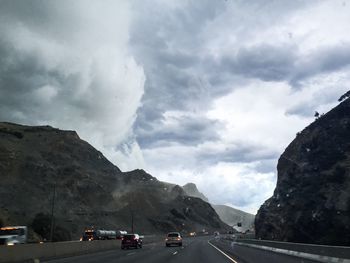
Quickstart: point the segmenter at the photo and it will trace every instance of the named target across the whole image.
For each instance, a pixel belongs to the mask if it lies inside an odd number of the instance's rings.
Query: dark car
[[[138,248],[142,248],[142,240],[138,234],[127,234],[123,236],[121,244],[121,249],[127,249],[131,247]]]

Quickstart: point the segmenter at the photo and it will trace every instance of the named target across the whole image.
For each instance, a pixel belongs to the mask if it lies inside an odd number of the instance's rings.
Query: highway
[[[304,260],[289,256],[279,254],[254,248],[243,247],[236,245],[232,245],[232,243],[226,240],[215,239],[211,236],[206,236],[202,237],[185,238],[182,247],[173,247],[167,248],[163,242],[157,242],[144,245],[142,249],[135,249],[123,250],[119,249],[71,257],[67,258],[43,261],[49,263],[81,263],[104,262],[104,263],[115,262],[121,263],[128,262],[161,263],[165,262],[169,263],[173,262],[190,263],[203,263],[207,262],[222,263],[236,262],[237,263],[282,263],[314,263],[315,261]]]

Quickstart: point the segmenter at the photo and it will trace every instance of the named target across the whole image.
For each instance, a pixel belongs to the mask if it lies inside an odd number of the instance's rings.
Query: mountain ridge
[[[54,199],[55,233],[55,240],[66,240],[78,238],[85,227],[93,226],[108,229],[124,229],[130,232],[131,226],[131,217],[133,217],[135,231],[143,233],[163,233],[169,231],[179,231],[185,233],[196,231],[204,228],[211,231],[227,229],[229,227],[221,221],[213,208],[201,199],[188,197],[181,187],[160,181],[143,170],[136,170],[124,173],[87,142],[80,139],[77,133],[73,131],[66,131],[48,126],[31,126],[8,123],[0,123],[0,179],[7,184],[0,186],[0,220],[5,224],[27,225],[35,232],[32,226],[35,220],[49,220],[52,206]],[[47,231],[40,236],[47,239]]]

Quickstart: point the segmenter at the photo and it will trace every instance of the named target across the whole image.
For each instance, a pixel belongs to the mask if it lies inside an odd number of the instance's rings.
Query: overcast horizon
[[[276,166],[279,157],[298,132],[314,121],[314,112],[325,113],[338,104],[338,98],[350,88],[350,1],[277,1],[209,0],[197,1],[125,0],[82,1],[0,0],[0,120],[30,125],[49,125],[62,129],[76,130],[80,137],[94,146],[123,171],[141,168],[161,180],[182,185],[192,181],[213,204],[225,204],[254,214],[266,199],[272,196],[277,180]]]

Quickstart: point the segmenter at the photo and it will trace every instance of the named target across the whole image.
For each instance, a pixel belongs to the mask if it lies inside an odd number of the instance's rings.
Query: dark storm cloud
[[[206,1],[198,2],[190,1],[175,7],[160,6],[158,9],[153,2],[153,8],[147,7],[147,16],[142,13],[133,24],[131,32],[130,42],[137,60],[141,62],[147,77],[145,85],[145,94],[143,98],[142,105],[138,112],[135,127],[137,139],[142,148],[154,147],[170,143],[177,143],[187,145],[196,145],[207,141],[218,140],[219,136],[217,132],[220,126],[217,122],[207,119],[202,113],[209,109],[215,97],[228,93],[229,89],[223,85],[211,86],[218,83],[209,83],[213,78],[212,73],[216,67],[216,62],[198,49],[201,45],[202,41],[206,41],[201,34],[207,23],[219,16],[224,11],[225,5],[224,1],[220,2]],[[185,117],[175,122],[171,128],[164,124],[164,114],[168,111],[181,111],[188,112],[196,117]],[[137,8],[143,10],[141,6],[148,6],[138,4]]]
[[[202,149],[197,156],[198,163],[205,163],[216,164],[220,162],[235,163],[248,163],[253,162],[257,160],[264,161],[268,160],[275,159],[280,155],[280,153],[256,144],[251,144],[241,142],[243,143],[232,145],[228,145],[223,149],[219,149],[221,148],[206,150],[207,149]]]
[[[229,71],[233,74],[241,75],[248,78],[256,78],[265,81],[287,81],[294,70],[294,64],[297,59],[296,53],[295,51],[296,47],[278,46],[274,46],[263,44],[264,45],[255,46],[247,48],[246,47],[240,48],[235,56],[228,55],[223,57],[221,68],[225,71]]]
[[[316,42],[327,37],[323,34],[328,31],[321,28],[321,19],[326,16],[322,1],[224,1],[186,1],[135,1],[134,7],[137,13],[137,18],[132,24],[130,35],[130,42],[137,61],[143,65],[146,76],[145,93],[142,102],[142,106],[138,111],[135,132],[141,148],[145,148],[145,157],[159,174],[168,174],[171,167],[179,172],[172,180],[190,179],[194,169],[202,167],[205,180],[204,189],[206,193],[215,193],[210,197],[242,206],[254,203],[257,207],[274,187],[277,158],[289,140],[289,133],[280,128],[290,120],[301,120],[283,115],[283,104],[294,106],[286,114],[304,114],[302,107],[308,104],[316,105],[309,101],[309,96],[298,105],[288,100],[290,96],[299,100],[304,95],[294,97],[292,94],[309,88],[306,82],[320,74],[336,72],[346,68],[348,59],[336,54],[339,46],[336,40],[326,48],[319,48],[324,44]],[[265,89],[258,94],[263,102],[277,97],[276,88],[281,88],[284,101],[272,100],[270,105],[263,104],[267,115],[281,117],[269,120],[264,125],[271,128],[271,133],[280,131],[279,137],[285,136],[286,142],[266,142],[270,145],[261,145],[254,139],[250,144],[248,139],[261,131],[252,131],[250,126],[246,128],[246,132],[237,133],[230,131],[225,127],[221,129],[213,128],[212,122],[206,120],[207,113],[214,113],[210,118],[217,118],[228,122],[230,116],[225,116],[225,108],[217,105],[220,97],[249,96],[243,91],[246,87],[253,90],[254,84],[260,89]],[[167,113],[179,112],[184,116],[197,116],[201,124],[195,127],[188,126],[178,120],[169,126]],[[242,189],[246,189],[245,199],[235,194]],[[226,179],[217,175],[230,168]],[[262,134],[268,137],[269,128],[261,130]],[[231,128],[241,127],[239,123],[234,123]],[[226,104],[233,111],[236,105]],[[213,191],[214,185],[219,185],[217,190]],[[339,53],[348,52],[345,48]],[[237,138],[232,138],[233,134],[237,134]],[[314,107],[310,106],[305,113]],[[254,118],[253,114],[246,118]],[[174,157],[169,162],[169,156]],[[240,174],[230,179],[236,173]],[[246,174],[251,176],[248,180]],[[208,183],[212,177],[212,183]]]
[[[287,108],[285,114],[288,115],[295,115],[307,118],[313,117],[317,110],[320,114],[324,113],[322,106],[329,104],[333,105],[338,103],[339,94],[340,94],[349,88],[342,83],[341,84],[333,87],[329,88],[320,89],[313,94],[312,99],[307,102],[301,101],[289,108]],[[296,92],[300,92],[298,89]]]
[[[300,88],[302,81],[306,80],[311,77],[321,74],[335,72],[344,69],[350,65],[350,47],[349,43],[342,43],[335,45],[326,47],[318,49],[312,52],[308,55],[298,57],[298,62],[292,72],[292,77],[290,82],[293,87]]]
[[[74,38],[78,35],[84,25],[84,19],[80,20],[76,11],[82,8],[81,1],[76,1],[72,2],[67,0],[55,1],[28,0],[24,1],[18,0],[1,0],[0,3],[1,6],[0,11],[0,20],[2,24],[7,26],[8,29],[14,28],[16,25],[20,25],[26,28],[30,28],[36,32],[40,36],[47,36],[48,39],[61,39],[62,41]]]
[[[343,43],[342,44],[314,50],[307,55],[303,54],[298,50],[298,46],[294,45],[273,46],[264,44],[247,48],[246,47],[240,48],[234,56],[227,54],[223,57],[220,67],[223,71],[230,72],[231,74],[240,75],[249,78],[256,78],[265,81],[282,81],[289,82],[294,87],[299,89],[302,81],[306,80],[317,75],[326,73],[335,72],[349,66],[350,64],[350,45]]]
[[[138,15],[131,27],[130,43],[137,60],[142,64],[146,75],[145,92],[142,102],[142,106],[138,111],[135,127],[137,137],[143,146],[149,140],[149,136],[145,137],[143,130],[160,135],[157,131],[162,127],[163,114],[168,111],[205,112],[211,107],[213,101],[217,98],[228,94],[237,87],[241,87],[248,79],[259,79],[263,81],[296,83],[317,73],[309,69],[309,75],[300,73],[303,72],[297,43],[289,44],[276,42],[276,44],[261,43],[253,45],[243,41],[256,32],[272,25],[277,20],[283,20],[286,15],[300,8],[305,4],[298,1],[292,3],[288,2],[289,8],[286,9],[285,3],[272,3],[268,1],[253,2],[249,4],[243,1],[233,2],[222,1],[180,2],[176,4],[168,4],[157,2],[147,2],[143,4],[137,3],[134,7]],[[201,48],[218,36],[232,27],[232,35],[237,34],[237,38],[242,37],[243,42],[236,46],[232,46],[232,50],[226,49],[214,56]],[[170,137],[175,134],[165,132],[160,138],[166,137],[171,141]],[[261,16],[260,12],[269,14],[268,20]],[[230,23],[225,25],[225,16]],[[250,17],[257,16],[255,20]]]
[[[0,121],[8,121],[32,125],[50,125],[63,129],[74,129],[83,138],[100,150],[113,162],[124,157],[115,151],[114,147],[132,135],[132,127],[143,92],[144,74],[142,68],[136,64],[127,47],[129,17],[125,16],[130,8],[127,2],[106,0],[102,1],[48,1],[34,0],[22,1],[0,1]]]
[[[22,115],[17,116],[17,112],[26,112],[29,124],[34,119],[34,115],[41,114],[41,106],[37,101],[37,99],[33,92],[44,85],[52,84],[56,84],[61,81],[57,77],[60,73],[53,71],[48,71],[35,53],[21,54],[11,45],[5,41],[0,41],[0,84],[1,88],[0,93],[0,102],[1,108],[0,115],[0,119],[5,120],[10,120],[18,122],[23,122]]]
[[[159,129],[155,130],[155,129],[149,131],[148,129],[138,130],[138,142],[142,148],[154,148],[168,145],[174,143],[180,144],[188,146],[195,146],[204,142],[205,141],[217,141],[220,137],[218,131],[224,127],[219,121],[211,120],[206,118],[202,118],[190,117],[186,116],[184,117],[174,117],[170,118],[172,123],[167,125],[162,125]]]
[[[61,68],[49,67],[47,61],[52,58],[45,58],[41,51],[30,46],[34,43],[26,43],[26,35],[35,32],[39,42],[41,38],[50,39],[51,35],[55,35],[51,40],[54,41],[60,36],[54,34],[62,33],[62,23],[59,27],[58,22],[65,23],[68,19],[60,19],[57,13],[60,9],[53,1],[1,1],[0,15],[2,39],[0,42],[0,104],[1,106],[0,119],[34,124],[41,121],[49,121],[45,118],[46,112],[42,109],[49,106],[39,99],[35,91],[39,90],[41,87],[50,85],[56,94],[56,100],[62,99],[62,101],[70,100],[72,97],[69,91],[73,88],[77,81],[73,75],[66,76]],[[65,85],[66,91],[60,88]],[[65,30],[67,33],[72,31]],[[16,30],[19,31],[17,35]]]
[[[91,106],[86,99],[75,96],[74,89],[82,84],[82,76],[77,73],[66,74],[62,68],[49,68],[42,56],[36,52],[24,52],[17,49],[5,41],[0,41],[0,95],[0,103],[1,107],[0,116],[0,120],[7,120],[21,123],[34,124],[42,122],[49,122],[55,114],[60,106],[67,105],[72,109],[79,108],[83,111],[89,111]],[[50,103],[50,94],[45,94],[45,87],[48,87],[48,91],[55,97],[55,103]]]
[[[206,78],[205,73],[200,72],[201,67],[202,56],[198,50],[201,43],[201,37],[199,32],[204,28],[207,22],[213,19],[223,11],[224,6],[224,2],[202,1],[201,2],[191,1],[179,5],[179,7],[172,7],[162,4],[147,1],[145,4],[136,3],[135,7],[140,13],[132,25],[131,30],[130,42],[137,60],[143,65],[147,78],[145,85],[145,94],[143,98],[143,106],[138,115],[136,127],[150,126],[154,122],[158,125],[157,120],[161,119],[164,112],[171,110],[187,110],[194,111],[202,109],[204,104],[206,105],[211,102],[208,98],[208,84],[204,79]]]
[[[286,114],[287,115],[294,115],[306,117],[311,117],[314,115],[318,105],[318,102],[313,102],[315,103],[308,103],[306,106],[304,103],[298,104],[294,106],[291,108],[287,109]]]

